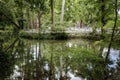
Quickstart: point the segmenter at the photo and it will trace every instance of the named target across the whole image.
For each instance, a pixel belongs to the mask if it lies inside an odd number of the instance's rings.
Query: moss
[[[81,36],[81,38],[91,40],[96,40],[94,41],[99,40],[103,39],[104,38],[100,36],[102,35],[96,34],[87,34],[89,35],[85,35]]]
[[[40,33],[35,33],[21,32],[19,35],[24,38],[31,39],[57,39],[55,40],[59,39],[57,40],[63,40],[71,38],[81,38],[91,40],[95,40],[93,41],[104,39],[102,40],[109,41],[111,36],[110,34],[106,34],[103,36],[102,36],[99,34],[86,34],[72,33],[68,34],[70,33],[66,33],[62,31],[63,32],[54,32],[44,33],[38,34]],[[114,41],[119,43],[120,45],[119,41],[120,43],[120,35],[118,35],[114,37]]]
[[[40,34],[36,33],[31,33],[24,32],[20,33],[20,36],[24,38],[31,39],[62,39],[60,40],[68,39],[68,35],[67,34],[63,32],[64,33],[44,33]]]

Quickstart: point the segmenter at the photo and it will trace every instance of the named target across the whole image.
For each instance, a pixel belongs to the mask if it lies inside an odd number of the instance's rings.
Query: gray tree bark
[[[63,22],[64,18],[64,10],[65,4],[65,0],[62,0],[61,14],[60,21],[61,22]]]

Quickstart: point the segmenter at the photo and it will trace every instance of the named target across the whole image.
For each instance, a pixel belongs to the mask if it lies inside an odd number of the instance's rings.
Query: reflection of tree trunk
[[[68,57],[66,57],[65,66],[66,64],[65,69],[65,80],[67,80],[68,76],[67,75],[68,71],[67,67],[69,66]]]
[[[113,29],[110,42],[108,47],[108,51],[106,57],[106,62],[108,59],[108,57],[110,53],[110,48],[111,50],[112,42],[114,41],[113,37],[114,39],[116,25],[117,23],[117,6],[118,8],[117,4],[117,0],[115,0],[115,18],[114,23],[115,21],[112,31]]]
[[[35,47],[36,51],[35,54],[36,52],[36,80],[39,80],[39,77],[42,77],[38,75],[42,74],[40,73],[39,64],[40,66],[39,62],[39,58],[38,53],[39,55],[37,47],[38,47],[38,46],[36,42],[36,49]]]
[[[30,53],[30,47],[29,46],[27,47],[27,51],[25,56],[27,57],[25,58],[25,63],[26,65],[25,65],[25,70],[24,70],[24,78],[25,80],[29,79],[29,77],[31,77],[30,71],[31,71],[31,67],[29,67],[29,53]],[[24,60],[24,59],[23,59]],[[24,61],[23,62],[24,62]]]
[[[63,47],[61,43],[61,51],[60,55],[61,53],[60,58],[60,80],[63,80],[63,75],[62,77],[63,73],[62,75],[63,68],[62,70],[63,66],[63,58],[62,53]]]
[[[38,55],[38,59],[39,65],[38,63],[39,67],[39,79],[43,80],[44,74],[44,73],[43,70],[44,72],[43,67],[44,66],[43,63],[44,63],[42,58],[43,58],[41,50],[42,50],[41,47],[41,42],[39,42],[39,50]]]
[[[49,76],[49,80],[54,80],[53,77],[54,73],[53,68],[54,64],[53,63],[53,46],[51,46],[51,51],[52,49],[51,53],[50,64]]]
[[[39,44],[36,44],[35,49],[36,53],[35,51],[35,59],[36,57],[35,64],[35,72],[36,76],[35,74],[35,80],[43,80],[44,77],[43,72],[44,74],[43,69],[43,65],[44,67],[42,58],[41,53],[41,45],[39,41]]]
[[[63,66],[62,63],[63,65],[62,60],[62,54],[60,57],[60,80],[62,80],[62,68]]]
[[[37,57],[38,59],[37,54],[38,56],[37,51],[37,43],[35,46],[35,50],[33,49],[35,52],[34,51],[35,55],[35,71],[36,69],[35,74],[35,79],[38,80],[38,62]]]
[[[52,65],[53,61],[52,63],[53,55],[53,53],[51,53],[50,67],[49,76],[49,80],[52,80],[53,73],[52,68],[53,66]]]
[[[23,77],[24,73],[23,69],[23,65],[21,64],[20,68],[21,72],[21,76]],[[21,59],[24,60],[24,52],[21,56]],[[22,45],[17,45],[20,46],[24,46]],[[21,43],[21,42],[20,41],[20,43]],[[23,49],[24,49],[24,48],[23,47]],[[20,49],[20,51],[21,51],[21,50]]]

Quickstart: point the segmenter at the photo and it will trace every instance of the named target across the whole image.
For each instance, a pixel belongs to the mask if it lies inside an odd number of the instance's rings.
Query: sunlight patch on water
[[[72,47],[74,45],[70,42],[66,44],[69,46],[67,47]]]
[[[70,78],[70,80],[87,80],[80,77],[75,76],[75,75],[70,72],[68,72],[68,74]]]
[[[31,51],[32,49],[31,53],[33,56],[35,61],[38,56],[39,50],[39,44],[37,43],[36,45],[32,45],[32,47]]]
[[[21,79],[22,80],[23,80],[21,72],[19,72],[20,69],[19,68],[16,64],[15,67],[15,68],[12,75],[11,74],[11,78],[12,80],[16,80],[16,78],[20,77]]]
[[[119,54],[120,52],[119,50],[114,50],[116,49],[111,48],[110,52],[109,59],[111,63],[109,65],[108,63],[108,68],[111,69],[115,69],[119,66],[118,65],[117,63],[120,58],[119,56],[120,56]],[[108,48],[104,48],[103,51],[103,55],[102,53],[103,58],[105,58],[108,50]]]
[[[44,69],[48,71],[49,70],[49,66],[47,62],[45,62]]]

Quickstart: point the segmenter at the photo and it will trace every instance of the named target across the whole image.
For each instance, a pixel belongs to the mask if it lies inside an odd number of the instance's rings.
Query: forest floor
[[[69,27],[71,28],[66,28],[64,32],[69,34],[80,33],[84,33],[82,34],[86,33],[90,33],[94,30],[91,28],[85,27],[81,28],[77,27]],[[29,30],[25,30],[25,32],[30,33],[39,33],[39,30],[40,29],[31,29]],[[51,31],[49,30],[45,30],[47,31],[41,31],[40,33],[51,33]],[[56,31],[52,31],[52,33],[63,33],[63,31],[58,31],[60,30]],[[99,33],[100,31],[100,29],[97,29],[96,32]]]

